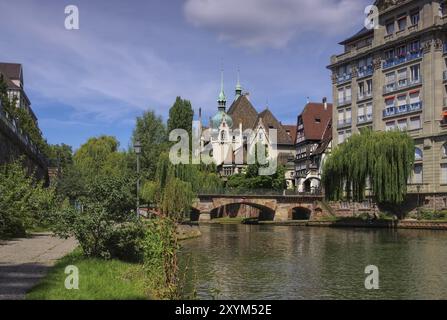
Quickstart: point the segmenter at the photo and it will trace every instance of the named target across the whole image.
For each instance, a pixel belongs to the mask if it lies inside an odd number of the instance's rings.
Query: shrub
[[[111,256],[126,261],[140,261],[143,257],[143,240],[145,236],[145,231],[143,223],[136,221],[134,222],[127,222],[119,224],[113,226],[110,236],[106,242],[106,248]]]
[[[0,166],[0,238],[12,237],[25,235],[26,229],[42,225],[48,212],[52,207],[54,200],[54,194],[53,189],[44,187],[42,182],[37,181],[34,177],[27,174],[19,161]]]

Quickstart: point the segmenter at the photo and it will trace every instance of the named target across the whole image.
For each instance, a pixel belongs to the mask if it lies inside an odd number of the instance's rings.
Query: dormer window
[[[315,118],[315,122],[317,123],[321,123],[321,119],[319,118]]]

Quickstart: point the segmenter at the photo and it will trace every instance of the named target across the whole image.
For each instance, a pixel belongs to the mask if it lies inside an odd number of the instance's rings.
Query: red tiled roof
[[[301,117],[303,122],[304,128],[304,136],[306,140],[322,140],[325,132],[328,125],[332,119],[332,104],[328,103],[326,109],[323,103],[308,103],[299,117]]]
[[[297,134],[297,126],[295,125],[283,125],[283,126],[286,131],[286,132],[290,132],[290,136],[293,143],[295,143]]]

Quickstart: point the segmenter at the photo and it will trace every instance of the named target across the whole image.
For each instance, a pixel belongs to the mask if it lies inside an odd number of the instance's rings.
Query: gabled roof
[[[20,89],[20,87],[15,84],[12,80],[17,80],[22,81],[22,68],[21,64],[11,63],[0,63],[0,74],[2,74],[8,86],[8,88],[13,89]]]
[[[328,103],[325,109],[324,103],[308,103],[304,108],[304,109],[300,116],[302,118],[304,129],[304,136],[306,140],[322,140],[325,133],[328,125],[332,119],[332,104]]]
[[[251,129],[255,126],[258,115],[256,110],[245,95],[242,95],[235,100],[230,107],[227,112],[228,115],[230,115],[233,121],[233,129],[239,128],[239,124],[242,123],[243,130],[247,129]]]
[[[274,116],[269,109],[266,109],[260,113],[259,114],[255,124],[255,128],[259,123],[262,119],[262,123],[268,134],[268,129],[272,128],[277,130],[277,144],[286,145],[294,144],[293,143],[291,137],[288,135],[285,129],[281,123]]]

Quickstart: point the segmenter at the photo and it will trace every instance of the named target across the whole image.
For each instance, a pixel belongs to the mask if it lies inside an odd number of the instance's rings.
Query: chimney
[[[327,110],[327,98],[325,97],[323,98],[324,110]]]

